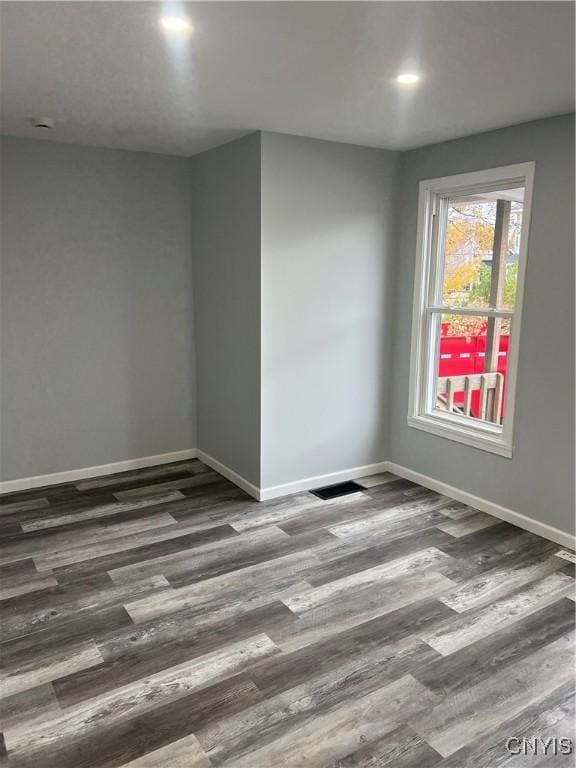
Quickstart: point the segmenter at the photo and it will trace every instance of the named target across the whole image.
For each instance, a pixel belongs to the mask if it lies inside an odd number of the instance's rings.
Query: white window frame
[[[418,229],[412,329],[408,425],[426,432],[509,458],[513,455],[514,414],[520,337],[535,163],[529,162],[497,168],[421,181],[419,187]],[[436,350],[431,349],[434,335],[432,322],[428,320],[428,313],[437,313],[442,307],[447,313],[452,308],[442,303],[442,288],[435,276],[444,254],[444,243],[439,242],[438,232],[442,225],[439,220],[440,199],[516,187],[525,187],[515,308],[512,312],[481,308],[457,308],[459,312],[490,317],[513,317],[508,355],[504,422],[502,427],[488,422],[478,421],[456,414],[434,410],[433,401],[437,371]]]

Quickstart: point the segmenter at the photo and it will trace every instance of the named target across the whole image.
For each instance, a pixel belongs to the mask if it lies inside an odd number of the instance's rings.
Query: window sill
[[[512,458],[513,452],[512,446],[501,434],[477,428],[468,428],[460,424],[450,423],[447,419],[426,415],[408,416],[408,426],[481,450],[499,455],[508,458]]]

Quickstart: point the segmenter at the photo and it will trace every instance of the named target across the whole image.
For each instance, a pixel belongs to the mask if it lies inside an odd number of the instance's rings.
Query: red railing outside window
[[[484,328],[480,334],[468,336],[450,336],[450,323],[441,323],[439,374],[440,378],[485,372],[486,333]],[[504,398],[506,389],[506,373],[509,343],[509,335],[502,335],[499,339],[498,372],[504,375]],[[474,390],[472,396],[472,414],[478,418],[480,395],[480,390]],[[464,397],[463,393],[455,393],[455,404],[459,405],[463,403]]]

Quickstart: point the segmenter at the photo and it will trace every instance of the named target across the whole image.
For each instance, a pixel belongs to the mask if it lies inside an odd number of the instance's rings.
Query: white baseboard
[[[386,462],[386,470],[392,473],[461,502],[537,535],[572,549],[576,549],[576,537],[559,529],[487,500],[392,462]]]
[[[197,458],[197,448],[184,450],[101,465],[66,471],[0,482],[0,494],[17,492],[40,487],[74,482],[85,479],[97,477],[170,463]]]
[[[196,455],[198,459],[226,478],[246,492],[257,500],[261,500],[261,492],[259,488],[237,473],[233,470],[205,452],[201,449],[197,449]]]
[[[362,466],[327,474],[306,478],[298,481],[266,488],[260,489],[260,501],[268,500],[337,483],[360,478],[386,471],[388,462],[381,462],[379,463]]]
[[[0,482],[0,494],[17,492],[41,487],[73,482],[80,480],[197,458],[259,501],[264,501],[316,488],[387,471],[414,482],[531,532],[571,549],[576,549],[576,537],[566,532],[517,512],[392,462],[386,461],[307,478],[289,483],[265,488],[258,487],[213,457],[198,448],[184,450],[102,465]]]

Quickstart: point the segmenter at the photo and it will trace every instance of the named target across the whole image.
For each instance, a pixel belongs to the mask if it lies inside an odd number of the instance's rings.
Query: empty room
[[[562,1],[176,2],[0,1],[0,764],[9,768],[573,768],[575,757],[575,3]]]

